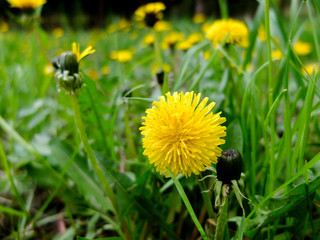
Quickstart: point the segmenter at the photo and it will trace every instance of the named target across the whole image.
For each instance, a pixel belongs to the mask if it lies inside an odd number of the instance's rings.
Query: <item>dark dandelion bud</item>
[[[59,63],[60,63],[61,72],[65,71],[65,70],[69,71],[69,74],[72,75],[75,73],[79,73],[79,63],[78,63],[76,55],[71,51],[67,51],[67,52],[62,53],[60,57]]]
[[[241,175],[242,170],[243,160],[240,153],[237,151],[232,149],[228,149],[230,150],[223,151],[221,156],[218,158],[218,162],[216,165],[217,176],[218,180],[223,182],[225,184],[230,184],[232,179],[233,180],[239,180]]]
[[[164,71],[161,69],[159,69],[156,73],[156,78],[159,85],[162,85],[164,81]]]
[[[148,13],[150,14],[146,14],[145,19],[144,18],[145,24],[149,27],[153,27],[158,20],[159,22],[159,19],[157,15],[153,13]]]

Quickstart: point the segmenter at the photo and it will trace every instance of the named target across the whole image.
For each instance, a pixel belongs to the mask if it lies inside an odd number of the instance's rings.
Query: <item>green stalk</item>
[[[0,156],[2,160],[2,165],[3,163],[4,168],[9,180],[11,188],[17,198],[19,204],[21,208],[24,212],[27,216],[28,214],[28,212],[26,208],[25,204],[23,200],[14,183],[13,178],[10,171],[9,166],[5,152],[3,148],[2,142],[0,137]]]
[[[225,238],[223,238],[226,226],[227,226],[228,214],[228,203],[229,199],[230,198],[226,197],[225,203],[220,209],[220,214],[218,218],[216,230],[215,235],[215,240],[222,240]]]
[[[270,6],[270,0],[266,0],[265,3],[265,25],[267,38],[268,56],[269,61],[268,70],[268,87],[269,85],[268,103],[269,109],[270,109],[273,103],[273,91],[272,67],[271,44],[270,23],[270,18],[269,14]],[[273,188],[274,176],[274,162],[275,130],[275,123],[274,119],[276,114],[272,114],[270,118],[270,136],[271,140],[270,153],[269,155],[270,161],[269,178],[267,190],[268,193],[272,192]]]
[[[115,213],[118,213],[118,209],[116,200],[115,195],[109,184],[102,171],[101,167],[100,167],[98,162],[88,141],[87,135],[84,127],[80,113],[80,110],[78,100],[76,94],[71,94],[73,95],[70,95],[72,101],[72,105],[74,113],[74,116],[77,128],[82,142],[85,150],[88,155],[88,157],[95,172],[98,178],[104,189],[106,194],[110,199],[114,209]]]
[[[154,44],[156,56],[157,61],[160,68],[162,68],[163,64],[162,60],[162,56],[161,51],[160,44],[157,32],[153,29],[154,39]]]
[[[228,17],[228,13],[227,4],[226,0],[219,0],[219,4],[221,16],[222,18],[227,19]]]
[[[198,230],[203,240],[208,240],[208,238],[203,229],[198,219],[197,218],[188,198],[186,195],[184,190],[178,179],[177,179],[169,169],[167,169],[167,170],[171,177],[180,195],[180,196],[184,202],[187,209],[190,215]]]
[[[129,122],[129,104],[125,104],[128,106],[126,106],[124,118],[125,122],[125,132],[127,145],[128,149],[128,154],[129,158],[137,158],[137,154],[133,138],[132,133]]]
[[[205,204],[207,209],[209,218],[215,218],[216,216],[213,209],[212,203],[210,197],[210,195],[206,188],[204,181],[200,181],[199,179],[199,185],[203,198]],[[202,179],[202,175],[200,173],[200,175]]]
[[[251,100],[251,107],[250,122],[251,136],[250,134],[251,144],[251,150],[250,175],[251,195],[251,196],[255,196],[256,194],[256,183],[255,185],[256,174],[256,134],[255,111],[255,105],[254,92],[252,89]]]

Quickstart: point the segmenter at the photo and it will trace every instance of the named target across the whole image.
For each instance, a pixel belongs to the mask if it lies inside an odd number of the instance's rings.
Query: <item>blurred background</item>
[[[115,17],[125,17],[130,19],[134,11],[140,6],[149,2],[153,2],[155,1],[139,0],[134,1],[130,0],[119,0],[115,1],[105,0],[70,0],[66,1],[62,0],[47,0],[47,3],[44,5],[42,15],[42,24],[44,28],[48,29],[67,24],[73,28],[91,28],[95,27],[102,28],[108,25],[109,22]],[[165,0],[163,1],[167,7],[165,14],[167,18],[173,18],[190,17],[197,13],[204,13],[207,17],[220,18],[218,0]],[[233,17],[248,15],[252,15],[254,12],[258,4],[258,0],[227,0],[229,15]],[[8,21],[10,13],[19,14],[19,9],[10,8],[9,3],[5,0],[0,0],[0,20]],[[284,8],[290,1],[288,0],[277,0],[272,2],[280,6],[277,7]]]

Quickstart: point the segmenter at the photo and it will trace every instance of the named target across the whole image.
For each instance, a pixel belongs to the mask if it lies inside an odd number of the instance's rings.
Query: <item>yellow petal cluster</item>
[[[197,13],[199,14],[195,14],[192,19],[193,23],[201,23],[205,22],[206,18],[205,14],[201,13]]]
[[[217,157],[221,155],[221,150],[219,146],[225,142],[222,137],[226,136],[226,127],[220,125],[226,121],[225,117],[220,117],[221,112],[214,114],[211,111],[216,103],[212,102],[206,106],[209,99],[205,98],[200,102],[201,95],[193,92],[180,93],[174,92],[172,96],[169,92],[164,96],[159,97],[160,102],[154,100],[152,108],[146,110],[146,116],[141,118],[145,120],[140,128],[141,133],[145,137],[142,139],[144,150],[143,154],[148,156],[149,162],[155,166],[157,171],[161,174],[165,173],[166,177],[169,177],[168,168],[176,177],[179,172],[188,177],[191,173],[198,174],[203,171],[213,163],[217,163]]]
[[[110,53],[110,58],[119,62],[120,62],[124,63],[129,61],[131,60],[133,56],[132,51],[126,50],[121,50],[117,51],[114,51]]]
[[[184,38],[183,34],[180,32],[172,32],[170,33],[164,37],[163,41],[162,41],[161,45],[163,49],[167,49],[167,48],[171,47],[171,48],[175,46],[176,42],[177,44],[178,42],[183,40]]]
[[[162,21],[157,21],[154,26],[154,30],[159,32],[166,31],[170,30],[172,27],[170,22],[165,21],[161,20]]]
[[[152,3],[149,3],[140,7],[135,11],[135,15],[137,20],[145,20],[143,19],[147,16],[146,15],[152,14],[156,16],[160,19],[162,18],[161,12],[166,8],[164,4],[161,2],[156,2]]]
[[[210,27],[207,31],[207,35],[206,36],[215,46],[221,44],[226,38],[226,43],[233,44],[237,46],[243,47],[247,47],[248,45],[248,38],[249,32],[247,26],[242,22],[237,20],[231,19],[222,19],[220,20],[216,20]]]
[[[311,53],[312,48],[310,43],[299,41],[297,41],[294,46],[294,50],[298,55],[302,56],[309,55],[307,54]]]
[[[73,42],[72,45],[72,52],[76,55],[78,63],[79,61],[80,63],[81,59],[82,59],[87,56],[93,54],[96,50],[91,46],[87,47],[80,55],[80,44],[78,43]]]
[[[46,3],[46,0],[6,0],[10,3],[10,7],[24,9],[35,9],[42,5]]]

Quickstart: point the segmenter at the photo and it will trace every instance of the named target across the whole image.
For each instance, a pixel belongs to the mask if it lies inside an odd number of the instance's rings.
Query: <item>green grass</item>
[[[319,31],[320,10],[318,1],[291,1],[284,11],[273,1],[260,1],[254,16],[244,18],[249,30],[249,46],[244,48],[223,44],[215,49],[207,38],[186,51],[176,49],[172,52],[161,49],[161,41],[167,32],[154,33],[158,40],[155,52],[151,47],[142,45],[143,37],[152,31],[133,24],[127,29],[110,32],[106,30],[76,31],[66,30],[61,38],[55,38],[51,32],[37,27],[33,29],[12,28],[0,36],[0,239],[196,239],[205,234],[210,239],[214,239],[218,213],[218,208],[214,206],[216,194],[214,190],[215,164],[199,176],[167,178],[159,174],[144,155],[139,128],[146,109],[166,91],[195,91],[216,102],[214,112],[222,111],[222,116],[226,118],[227,135],[222,150],[233,148],[240,152],[244,160],[244,186],[239,186],[244,197],[239,205],[240,195],[232,193],[229,199],[227,217],[229,224],[223,239],[292,239],[320,239],[320,233],[320,154],[320,105],[319,72],[306,74],[304,68],[309,63],[320,62]],[[62,91],[58,93],[54,74],[44,74],[44,66],[63,51],[71,50],[71,42],[79,42],[82,49],[91,44],[97,51],[79,63],[85,83],[78,95],[69,96]],[[201,24],[193,24],[190,19],[171,19],[173,29],[188,34],[201,31]],[[133,60],[126,63],[119,63],[108,58],[111,50],[134,49]],[[165,86],[159,86],[152,70],[154,63],[170,65],[171,71],[165,75]],[[312,52],[305,56],[298,55],[293,48],[297,40],[311,43]],[[264,42],[258,36],[258,26],[264,26],[267,38]],[[272,59],[272,52],[275,48],[281,50],[283,56],[279,59]],[[220,1],[224,17],[228,15],[224,1]],[[111,73],[103,74],[103,66],[108,66]],[[203,56],[208,50],[210,57],[206,60]],[[116,24],[119,20],[115,15],[112,23]]]

